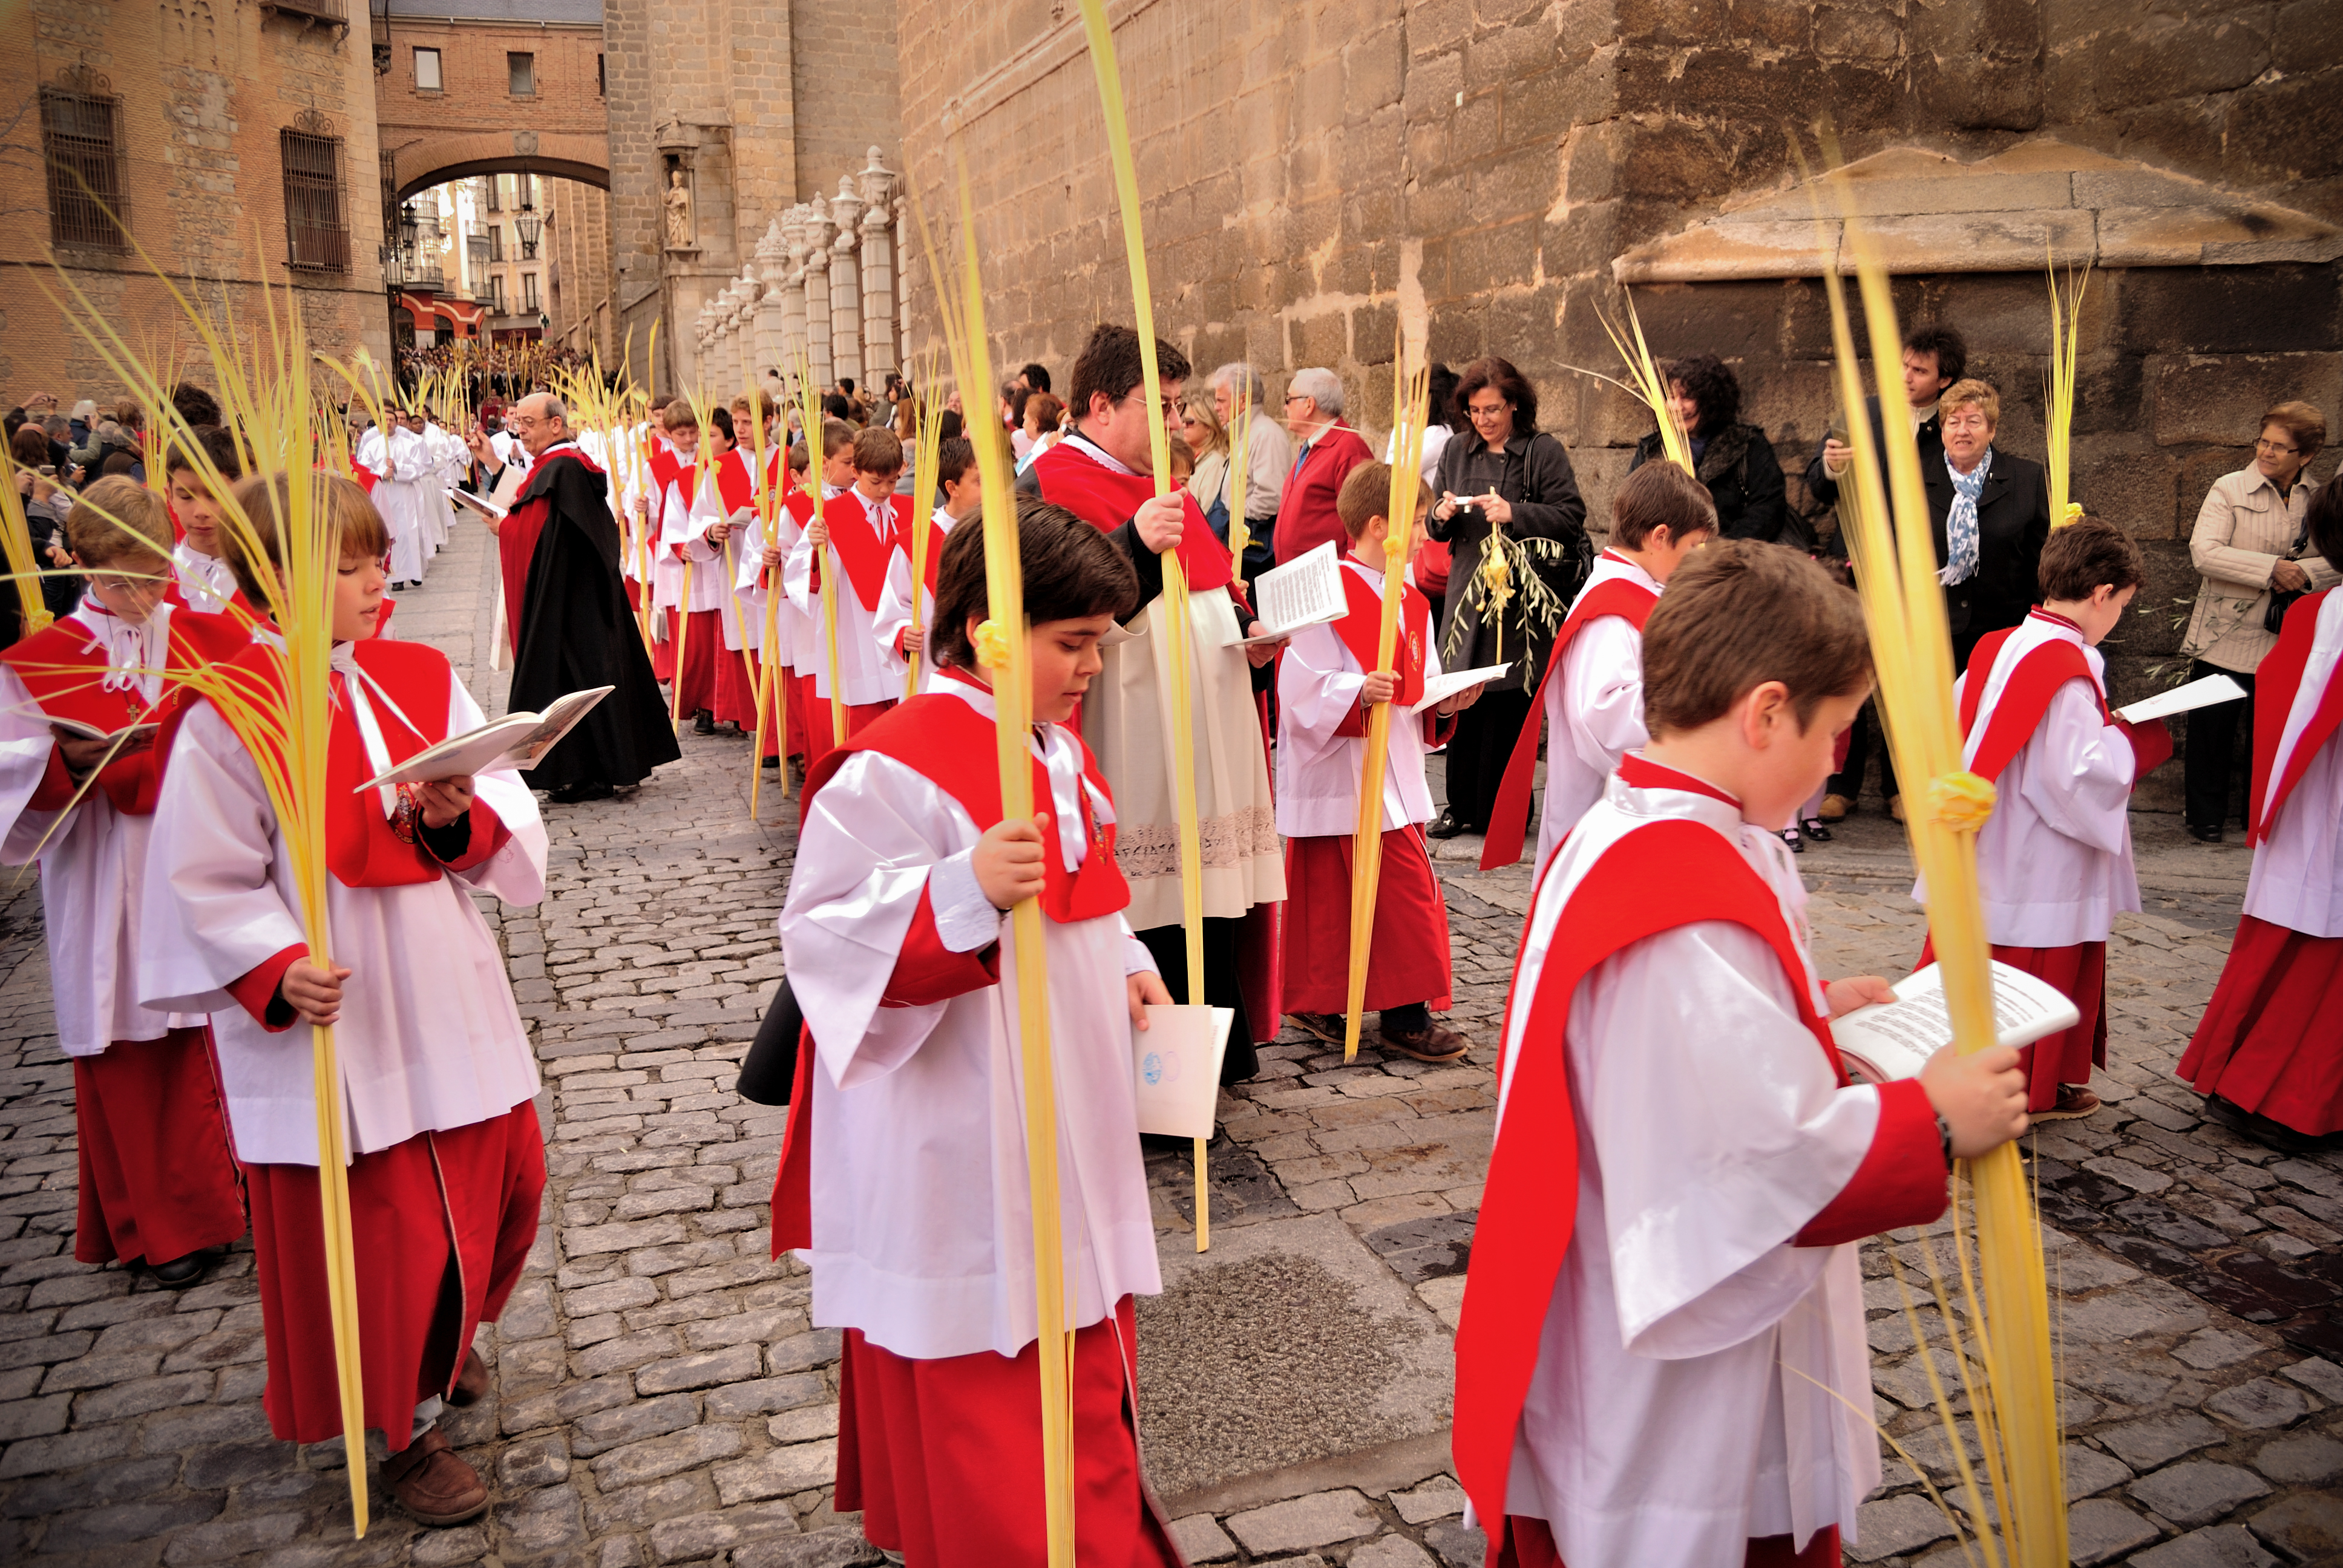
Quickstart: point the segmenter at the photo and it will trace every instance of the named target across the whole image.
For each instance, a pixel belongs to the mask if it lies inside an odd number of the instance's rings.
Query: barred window
[[[77,76],[70,85],[43,87],[38,97],[53,242],[61,246],[128,250],[126,155],[121,98],[109,93],[104,77]]]
[[[349,241],[341,173],[343,139],[306,128],[281,130],[280,140],[289,266],[296,268],[339,272],[348,270]]]

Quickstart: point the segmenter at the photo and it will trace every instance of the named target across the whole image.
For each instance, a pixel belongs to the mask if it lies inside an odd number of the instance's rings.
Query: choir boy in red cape
[[[689,402],[671,402],[665,421],[677,452],[677,466],[668,482],[659,543],[662,553],[683,567],[674,635],[678,654],[676,713],[691,717],[695,734],[712,735],[721,721],[736,735],[740,719],[754,722],[754,701],[748,700],[731,621],[738,604],[734,584],[737,564],[728,568],[727,540],[753,505],[751,477],[737,450],[729,410],[711,409],[709,428],[702,430]]]
[[[1071,1289],[1077,1561],[1136,1568],[1180,1563],[1142,1475],[1137,1452],[1133,1296],[1161,1289],[1137,1126],[1132,1041],[1145,1003],[1169,999],[1123,915],[1129,894],[1115,857],[1115,809],[1097,763],[1068,720],[1101,667],[1099,648],[1137,595],[1130,567],[1101,533],[1061,508],[1028,500],[1020,512],[1021,549],[1031,660],[1033,819],[1002,819],[991,689],[974,651],[987,611],[982,529],[959,528],[945,545],[931,652],[939,668],[931,689],[876,720],[816,765],[807,785],[799,856],[780,923],[787,969],[808,1020],[773,1204],[776,1251],[795,1247],[812,1270],[814,1322],[844,1332],[835,1506],[862,1512],[865,1535],[914,1568],[1038,1568],[1047,1561],[1031,1216],[1020,1080],[1017,962],[1003,910],[1038,896],[1045,919],[1066,1277]]]
[[[1454,714],[1479,696],[1474,686],[1419,714],[1426,680],[1441,674],[1427,599],[1410,583],[1403,585],[1393,669],[1377,669],[1392,468],[1373,461],[1353,467],[1340,488],[1335,507],[1350,553],[1342,563],[1348,612],[1340,621],[1299,631],[1278,667],[1277,827],[1287,841],[1283,999],[1290,1015],[1307,1030],[1336,1045],[1346,1038],[1353,861],[1370,710],[1375,704],[1393,704],[1383,786],[1382,858],[1363,1008],[1379,1010],[1383,1048],[1423,1061],[1451,1062],[1465,1055],[1469,1040],[1431,1016],[1452,1007],[1448,916],[1421,828],[1434,813],[1424,769],[1425,747],[1442,744],[1454,729]],[[1428,487],[1419,500],[1418,516],[1432,504]]]
[[[485,1511],[489,1493],[436,1424],[443,1405],[479,1399],[489,1377],[471,1342],[479,1323],[498,1317],[535,1238],[546,1166],[533,1097],[540,1081],[497,943],[470,899],[476,890],[524,907],[542,899],[547,838],[528,787],[511,770],[418,785],[357,789],[402,759],[483,720],[444,656],[424,643],[372,639],[387,538],[378,517],[356,485],[332,476],[246,478],[236,495],[269,553],[249,560],[229,538],[240,585],[256,598],[278,558],[290,484],[315,484],[339,533],[342,565],[332,592],[335,675],[327,781],[327,920],[335,968],[310,962],[300,898],[257,761],[211,702],[189,703],[173,738],[143,895],[151,911],[139,952],[140,990],[150,1007],[213,1010],[221,1079],[249,1196],[268,1366],[263,1403],[278,1439],[312,1443],[342,1434],[323,1244],[312,1054],[297,1024],[334,1025],[350,1151],[348,1176],[366,1427],[382,1431],[389,1451],[382,1473],[400,1503],[425,1523],[450,1525]],[[240,657],[256,687],[275,680],[261,648]]]
[[[826,496],[819,513],[807,521],[784,566],[786,591],[811,632],[817,655],[802,676],[811,762],[816,762],[836,745],[830,708],[833,674],[846,710],[849,737],[872,722],[901,698],[904,665],[880,644],[874,620],[892,552],[910,507],[910,498],[897,498],[893,488],[903,466],[901,441],[888,428],[873,426],[853,435],[850,449],[853,476],[850,487]],[[821,574],[834,562],[840,577],[835,589],[836,640],[834,666],[822,613]]]
[[[784,757],[803,759],[806,742],[795,668],[801,634],[799,615],[783,592],[777,606],[769,596],[779,592],[780,568],[812,507],[801,489],[807,457],[803,448],[776,445],[769,452],[764,473],[759,478],[759,496],[776,490],[779,498],[771,503],[772,527],[768,530],[762,502],[746,525],[739,541],[736,588],[743,619],[743,631],[750,651],[749,674],[757,692],[763,694],[769,668],[772,685],[760,766],[777,769]],[[775,633],[771,648],[765,645],[769,606]],[[787,432],[775,429],[776,440]]]
[[[166,491],[171,511],[183,534],[170,554],[172,603],[200,614],[223,614],[238,593],[232,571],[222,556],[219,501],[183,446],[174,441],[166,459]],[[231,484],[242,477],[241,456],[232,433],[216,427],[196,435],[223,480]],[[258,615],[247,603],[246,614]]]
[[[2106,946],[2115,913],[2140,910],[2129,829],[2129,799],[2137,779],[2172,756],[2172,741],[2160,719],[2136,726],[2116,719],[2107,707],[2103,658],[2096,647],[2114,628],[2144,578],[2144,557],[2120,528],[2088,518],[2052,532],[2036,569],[2044,601],[2016,628],[1981,638],[1957,687],[1967,767],[1996,786],[1996,804],[1976,843],[1978,868],[1994,958],[2055,985],[2077,1004],[2078,1024],[2026,1049],[2029,1111],[2036,1121],[2088,1117],[2101,1102],[2087,1086],[2094,1067],[2107,1060]]]
[[[2307,596],[2288,610],[2278,645],[2258,670],[2250,825],[2254,856],[2242,919],[2217,986],[2178,1071],[2209,1100],[2215,1112],[2262,1141],[2292,1154],[2334,1145],[2343,1130],[2343,592],[2331,588]],[[2313,497],[2305,520],[2309,545],[2330,566],[2343,572],[2343,488],[2331,481]]]
[[[873,622],[883,651],[907,663],[922,659],[931,617],[944,541],[957,525],[981,518],[981,481],[971,440],[956,437],[938,447],[938,484],[944,501],[933,509],[928,527],[924,579],[916,589],[921,628],[915,631],[911,626],[914,595],[910,537],[900,538],[891,557]]]
[[[1717,1568],[1725,1564],[1833,1566],[1878,1474],[1858,1239],[1933,1220],[1946,1208],[1950,1158],[1981,1155],[2024,1128],[2024,1085],[2014,1050],[1936,1054],[1917,1079],[1879,1087],[1849,1082],[1825,1020],[1889,993],[1873,976],[1822,985],[1809,958],[1803,886],[1779,829],[1831,769],[1835,738],[1854,718],[1870,686],[1860,604],[1812,561],[1764,542],[1713,542],[1678,571],[1644,628],[1644,678],[1650,744],[1625,758],[1539,880],[1509,1001],[1498,1124],[1457,1334],[1456,1469],[1500,1568]]]
[[[121,744],[82,737],[50,721],[67,719],[110,734],[136,722],[154,722],[179,699],[176,670],[235,655],[246,638],[217,617],[184,612],[165,598],[171,528],[163,500],[125,476],[96,480],[65,520],[66,545],[90,577],[75,609],[0,655],[0,860],[20,866],[37,858],[59,1046],[73,1062],[79,1180],[75,1257],[85,1263],[141,1260],[157,1282],[179,1290],[201,1280],[206,1249],[226,1246],[245,1231],[245,1213],[211,1063],[203,1011],[153,1010],[140,1005],[134,969],[144,921],[156,918],[140,899],[160,775],[150,731]]]
[[[1481,861],[1483,870],[1515,863],[1520,857],[1541,730],[1551,730],[1535,869],[1542,872],[1570,829],[1602,796],[1605,781],[1621,759],[1648,739],[1644,719],[1641,632],[1667,580],[1689,552],[1715,537],[1715,506],[1705,487],[1674,463],[1651,463],[1631,472],[1614,499],[1611,535],[1555,639],[1533,707],[1501,783]]]

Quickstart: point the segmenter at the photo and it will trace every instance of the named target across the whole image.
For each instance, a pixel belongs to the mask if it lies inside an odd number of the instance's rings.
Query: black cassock
[[[680,750],[623,588],[618,531],[607,504],[608,477],[573,451],[559,451],[539,463],[503,527],[535,529],[514,628],[515,661],[509,698],[511,710],[538,710],[568,692],[606,685],[616,689],[538,763],[527,780],[538,790],[594,782],[621,787],[637,784],[662,763],[680,759]]]

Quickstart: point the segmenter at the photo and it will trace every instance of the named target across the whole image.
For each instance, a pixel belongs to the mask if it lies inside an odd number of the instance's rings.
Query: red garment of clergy
[[[835,551],[858,599],[866,612],[875,609],[885,581],[889,561],[910,514],[910,497],[889,497],[889,521],[883,529],[873,526],[867,501],[859,490],[851,487],[822,502],[822,515],[830,528],[830,549]],[[819,587],[821,555],[817,552],[813,582]]]
[[[1625,835],[1585,872],[1557,921],[1532,995],[1518,1063],[1500,1091],[1504,1110],[1491,1158],[1455,1346],[1457,1367],[1453,1451],[1462,1484],[1484,1519],[1503,1519],[1516,1437],[1554,1287],[1574,1233],[1580,1157],[1564,1033],[1579,984],[1606,960],[1644,939],[1698,921],[1740,924],[1768,943],[1780,961],[1800,1015],[1842,1084],[1848,1081],[1826,1021],[1811,1010],[1805,962],[1773,890],[1725,837],[1701,823],[1656,820]],[[1934,1111],[1916,1081],[1881,1087],[1880,1121],[1869,1151],[1843,1191],[1794,1238],[1797,1245],[1837,1245],[1891,1227],[1931,1221],[1946,1206],[1946,1171],[1941,1161],[1904,1158],[1917,1141],[1936,1147]],[[1702,782],[1630,755],[1619,775],[1635,788],[1675,788],[1729,800]],[[1508,1010],[1522,1004],[1517,968]]]
[[[2068,681],[2082,680],[2089,688],[2105,722],[2122,730],[2135,751],[2134,782],[2173,754],[2169,733],[2160,722],[2137,726],[2117,719],[2107,708],[2105,696],[2079,645],[2059,638],[2036,644],[2004,683],[1968,770],[1995,782],[2037,731],[2053,697]],[[1970,657],[1960,696],[1959,717],[1965,739],[1974,732],[1986,689],[2015,628],[2004,628],[1981,638]],[[2075,623],[2036,608],[2031,617],[2071,627]]]
[[[1596,585],[1580,598],[1557,633],[1517,742],[1510,757],[1491,814],[1480,868],[1484,870],[1518,863],[1523,851],[1537,754],[1545,716],[1543,691],[1563,662],[1564,653],[1580,630],[1595,620],[1610,615],[1625,619],[1640,633],[1658,602],[1658,596],[1635,582],[1613,578]]]
[[[1380,644],[1383,596],[1380,587],[1347,568],[1340,572],[1346,598],[1347,613],[1333,628],[1362,671],[1372,672],[1382,668]],[[1400,679],[1394,705],[1403,709],[1411,709],[1423,698],[1428,641],[1429,601],[1411,585],[1403,583],[1399,634],[1395,643],[1393,672]]]
[[[539,538],[551,518],[552,498],[549,491],[514,507],[499,525],[496,538],[506,604],[508,634],[515,655],[518,654],[518,632],[522,624],[528,578]],[[574,461],[598,478],[605,472],[572,443],[565,442],[546,452],[537,459],[539,468],[557,462]]]
[[[0,652],[45,716],[86,723],[110,733],[133,723],[166,723],[182,706],[184,672],[233,659],[249,644],[248,634],[229,618],[174,610],[169,617],[165,678],[159,699],[150,707],[137,688],[106,691],[102,684],[108,664],[107,650],[77,618],[68,616]],[[116,809],[135,816],[153,813],[161,783],[164,733],[157,733],[155,744],[118,757],[101,770],[96,782]],[[35,810],[59,810],[74,799],[78,788],[65,769],[62,753],[53,746],[44,779],[27,804]]]
[[[916,771],[960,804],[980,833],[1004,819],[999,770],[993,763],[996,725],[957,695],[927,692],[903,702],[811,763],[800,802],[801,821],[814,797],[855,751],[876,751]],[[1105,917],[1129,906],[1129,888],[1114,859],[1115,824],[1095,819],[1086,792],[1081,806],[1088,845],[1081,867],[1069,874],[1055,824],[1043,832],[1045,883],[1040,904],[1045,916],[1062,924]],[[997,982],[997,952],[991,947],[971,954],[951,953],[940,947],[925,894],[881,1005],[923,1005]],[[802,1033],[772,1204],[773,1255],[811,1245],[809,1197],[810,1075],[816,1051],[809,1029]],[[1104,798],[1112,798],[1094,756],[1071,726],[1059,726],[1081,747],[1084,779]],[[1041,759],[1029,757],[1037,809],[1053,799],[1048,770]],[[940,987],[920,970],[941,970],[950,977]]]
[[[1069,440],[1051,446],[1032,466],[1042,499],[1064,508],[1108,533],[1120,529],[1157,490],[1151,475],[1121,473],[1106,467]],[[1229,585],[1232,579],[1229,552],[1219,541],[1192,497],[1183,495],[1183,526],[1178,551],[1191,590],[1202,592]]]
[[[2313,647],[2321,604],[2333,588],[2305,596],[2288,614],[2278,643],[2257,672],[2254,747],[2249,806],[2249,842],[2258,845],[2267,839],[2270,826],[2317,755],[2343,728],[2343,665],[2330,676],[2308,723],[2299,737],[2272,799],[2271,778],[2285,729],[2298,696]]]

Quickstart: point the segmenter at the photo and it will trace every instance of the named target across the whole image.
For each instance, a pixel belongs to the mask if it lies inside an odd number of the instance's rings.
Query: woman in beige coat
[[[2243,700],[2197,710],[2188,716],[2185,763],[2185,818],[2191,834],[2203,842],[2218,842],[2228,815],[2237,725],[2250,722],[2254,673],[2277,639],[2264,625],[2273,593],[2329,588],[2338,581],[2337,573],[2318,557],[2304,558],[2303,525],[2311,488],[2305,473],[2327,438],[2322,412],[2306,402],[2279,402],[2264,416],[2253,463],[2216,481],[2204,501],[2191,538],[2191,560],[2203,577],[2187,640],[2191,679],[2227,673],[2248,692]]]

